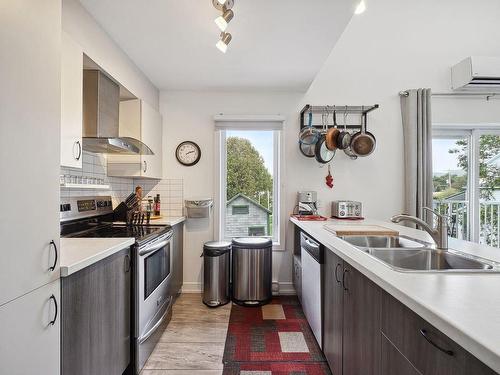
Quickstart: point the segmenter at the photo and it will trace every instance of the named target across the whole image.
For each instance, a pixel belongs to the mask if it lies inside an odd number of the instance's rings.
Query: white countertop
[[[161,219],[151,220],[150,223],[153,224],[160,224],[173,226],[180,223],[184,222],[187,219],[183,216],[178,216],[180,217],[162,217]]]
[[[99,261],[117,252],[134,244],[136,238],[61,238],[60,241],[61,252],[60,267],[61,277],[66,277]]]
[[[335,221],[321,222],[308,222],[290,218],[292,222],[349,263],[363,274],[444,333],[494,370],[500,373],[500,273],[422,273],[400,272],[393,270],[374,258],[342,240],[323,228],[324,224]],[[493,248],[464,241],[450,239],[449,248],[500,262],[500,249]],[[404,235],[429,242],[433,242],[427,233],[388,222],[365,220],[357,223],[380,225],[397,230]],[[349,221],[350,226],[356,223]]]

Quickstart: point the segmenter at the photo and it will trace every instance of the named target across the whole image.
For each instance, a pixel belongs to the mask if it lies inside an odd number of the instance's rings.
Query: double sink
[[[377,259],[396,271],[405,272],[500,272],[500,264],[488,260],[463,253],[453,250],[443,250],[437,249],[431,244],[419,241],[403,236],[343,236],[342,239],[362,251]]]

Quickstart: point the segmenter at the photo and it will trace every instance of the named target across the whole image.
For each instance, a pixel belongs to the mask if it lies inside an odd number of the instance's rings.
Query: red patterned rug
[[[237,305],[232,306],[223,359],[224,364],[224,375],[238,374],[242,371],[252,371],[276,374],[331,374],[323,354],[306,320],[299,302],[295,296],[280,296],[273,299],[270,304],[259,307],[244,307]]]

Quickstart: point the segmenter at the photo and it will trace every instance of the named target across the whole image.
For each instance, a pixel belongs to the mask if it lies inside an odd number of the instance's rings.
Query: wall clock
[[[184,141],[177,146],[176,153],[176,157],[179,163],[186,166],[192,166],[198,163],[201,158],[201,150],[199,146],[195,142],[191,141]]]

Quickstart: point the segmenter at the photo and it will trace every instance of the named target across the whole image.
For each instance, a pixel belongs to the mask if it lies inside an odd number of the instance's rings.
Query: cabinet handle
[[[78,146],[78,152],[77,156],[75,156],[73,157],[77,160],[80,160],[82,153],[82,149],[81,142],[79,141],[77,141],[73,144]]]
[[[125,263],[124,261],[125,267],[125,273],[128,273],[131,269],[131,259],[129,254],[125,255]]]
[[[53,300],[55,308],[55,313],[53,318],[49,323],[49,325],[54,325],[56,322],[58,314],[58,306],[57,302],[56,297],[52,294],[49,299],[52,300]]]
[[[346,285],[347,285],[346,280],[346,275],[350,272],[348,268],[344,269],[342,280],[342,283],[344,291],[349,291],[349,290]]]
[[[54,240],[53,239],[50,243],[50,245],[52,245],[54,249],[55,255],[55,257],[53,265],[49,267],[49,271],[54,271],[56,269],[58,258],[58,252],[57,245],[56,245]]]
[[[428,342],[433,346],[444,353],[450,356],[454,356],[454,352],[451,350],[442,348],[431,340],[428,336],[428,334],[427,330],[423,329],[419,329],[421,334],[425,339]]]
[[[339,263],[337,263],[334,274],[335,276],[335,281],[336,279],[337,283],[341,283],[341,281],[338,276],[338,269],[342,267],[343,266]]]
[[[144,161],[144,168],[143,172],[146,173],[147,169],[147,161]]]

